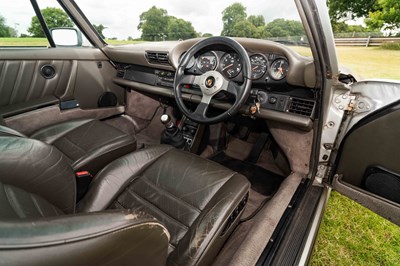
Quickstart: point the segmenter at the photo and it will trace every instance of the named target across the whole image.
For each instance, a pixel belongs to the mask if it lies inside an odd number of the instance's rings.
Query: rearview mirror
[[[78,47],[82,46],[82,36],[81,32],[74,28],[62,27],[64,28],[54,28],[50,29],[50,32],[54,41],[56,45],[57,46],[61,46]]]

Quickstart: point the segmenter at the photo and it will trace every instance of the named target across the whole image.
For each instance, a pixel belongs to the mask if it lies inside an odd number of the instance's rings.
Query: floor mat
[[[242,174],[247,177],[251,184],[251,188],[255,191],[265,196],[272,196],[276,192],[284,178],[283,176],[277,174],[267,170],[259,166],[249,162],[243,161],[229,157],[225,153],[221,152],[214,156],[210,158],[210,159],[223,165],[232,170]]]

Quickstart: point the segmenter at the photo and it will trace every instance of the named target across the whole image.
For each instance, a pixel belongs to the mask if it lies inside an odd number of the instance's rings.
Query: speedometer
[[[211,52],[208,52],[201,55],[197,58],[197,67],[200,71],[204,73],[208,71],[214,70],[217,64],[217,58],[215,54]]]
[[[268,64],[266,59],[263,55],[259,54],[255,54],[251,56],[250,55],[251,69],[251,78],[254,79],[258,79],[260,78],[266,73],[267,69],[267,64]]]
[[[242,67],[241,61],[239,55],[235,53],[227,53],[222,57],[221,62],[221,68],[223,73],[229,78],[233,78],[237,76],[240,72]]]

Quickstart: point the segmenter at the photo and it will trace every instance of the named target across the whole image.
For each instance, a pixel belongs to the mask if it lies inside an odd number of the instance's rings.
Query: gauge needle
[[[223,71],[228,68],[234,65],[232,64],[229,65],[222,69],[222,71]]]
[[[281,60],[280,67],[278,69],[281,74],[283,74],[283,70],[282,66],[283,62]]]

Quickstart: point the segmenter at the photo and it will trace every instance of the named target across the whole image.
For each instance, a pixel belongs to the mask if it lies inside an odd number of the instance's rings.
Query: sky
[[[141,34],[137,29],[140,14],[146,11],[154,5],[157,7],[166,9],[169,15],[184,19],[191,22],[197,32],[208,33],[215,35],[220,35],[222,28],[222,12],[225,8],[233,3],[238,2],[242,3],[247,9],[247,15],[263,15],[266,21],[269,22],[277,18],[300,20],[293,0],[242,0],[176,0],[143,0],[139,1],[133,0],[75,0],[92,23],[97,24],[102,24],[108,28],[103,31],[105,36],[109,38],[116,37],[119,39],[127,39],[129,35],[134,38],[139,38]],[[30,24],[31,18],[35,15],[29,0],[16,0],[8,1],[2,0],[0,3],[0,15],[5,17],[8,25],[17,28],[19,34],[25,33]],[[59,5],[55,0],[38,0],[40,8]]]

